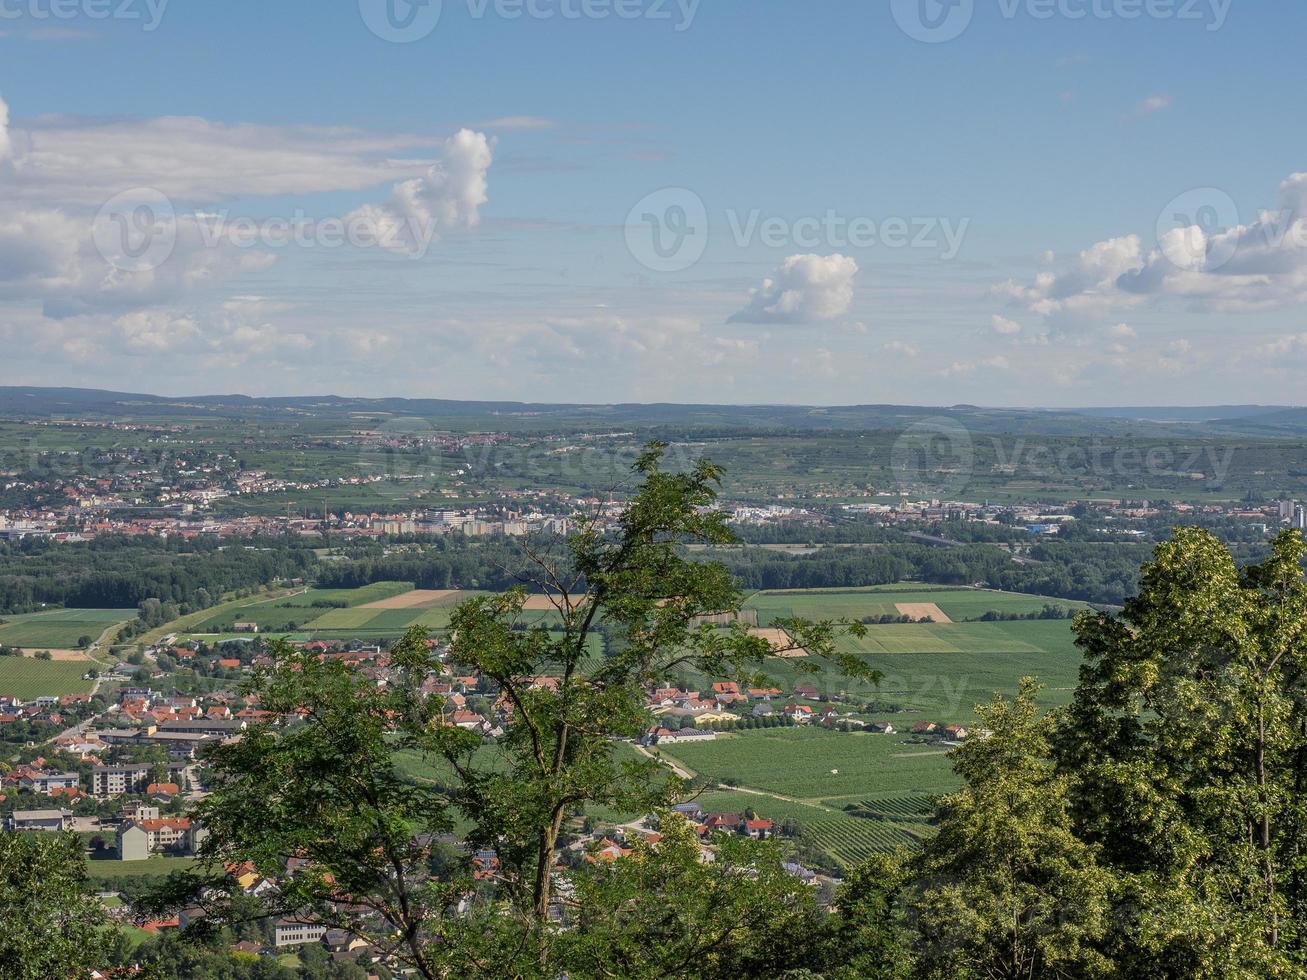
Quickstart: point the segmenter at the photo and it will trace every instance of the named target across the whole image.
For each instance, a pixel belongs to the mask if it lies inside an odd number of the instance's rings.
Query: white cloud
[[[423,175],[430,166],[429,151],[440,146],[440,140],[429,136],[381,135],[350,128],[226,124],[195,117],[166,117],[142,120],[102,121],[57,116],[40,118],[20,128],[10,124],[9,135],[16,148],[13,175],[0,190],[0,198],[50,205],[96,207],[123,190],[141,186],[153,188],[180,203],[203,205],[240,197],[287,196],[336,191],[360,191]],[[414,158],[414,151],[428,151],[428,159]]]
[[[1022,333],[1022,324],[1000,315],[994,315],[991,319],[991,327],[994,332],[1001,335],[1012,336]]]
[[[1154,94],[1144,99],[1137,104],[1134,111],[1137,118],[1142,118],[1152,115],[1170,108],[1174,102],[1173,96],[1166,94]]]
[[[974,374],[980,369],[1007,371],[1011,366],[1007,358],[1001,355],[995,355],[991,357],[968,361],[955,361],[938,373],[945,377],[966,377]]]
[[[899,354],[905,357],[917,357],[920,352],[918,348],[911,344],[896,340],[885,343],[882,348],[885,352]]]
[[[397,178],[389,204],[360,208],[350,218],[371,218],[371,234],[348,239],[358,244],[373,241],[407,252],[422,251],[444,229],[476,227],[487,196],[491,146],[484,135],[465,130],[438,144],[426,138],[376,136],[349,129],[226,125],[188,118],[99,123],[58,117],[41,119],[19,131],[8,124],[8,106],[0,100],[0,163],[9,178],[0,183],[0,301],[39,300],[45,315],[56,319],[148,309],[182,302],[246,273],[268,269],[276,260],[272,228],[314,227],[301,213],[268,223],[269,236],[255,235],[255,247],[242,247],[233,234],[244,222],[225,213],[216,216],[201,209],[209,203],[234,196],[292,195],[326,190],[346,191],[388,183]],[[135,196],[150,202],[156,230],[163,227],[176,241],[149,262],[122,262],[103,251],[106,237],[129,234],[112,222],[127,217]],[[435,162],[391,158],[393,152],[419,144],[439,147]]]
[[[1299,172],[1280,183],[1278,208],[1260,212],[1254,221],[1225,228],[1209,228],[1196,225],[1164,231],[1154,247],[1146,250],[1137,234],[1102,241],[1081,253],[1074,262],[1060,271],[1040,271],[1032,283],[1007,282],[994,287],[993,294],[1061,326],[1082,326],[1121,310],[1149,302],[1179,301],[1200,312],[1245,312],[1286,308],[1307,303],[1307,174]]]
[[[833,320],[847,312],[853,301],[853,281],[859,269],[854,259],[838,254],[823,256],[807,254],[791,256],[756,289],[752,290],[749,304],[730,318],[729,322],[762,323],[799,323]]]
[[[488,181],[487,174],[493,160],[492,144],[484,134],[463,129],[444,143],[441,159],[431,166],[425,176],[395,184],[390,202],[383,205],[368,205],[352,213],[346,220],[362,221],[376,230],[377,240],[387,247],[411,253],[421,253],[444,229],[476,227],[480,220],[479,208],[487,202]]]
[[[0,163],[9,157],[12,151],[12,145],[9,133],[9,109],[4,100],[0,97]]]

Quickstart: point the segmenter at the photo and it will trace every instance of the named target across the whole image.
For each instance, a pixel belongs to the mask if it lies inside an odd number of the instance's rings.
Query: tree
[[[0,832],[0,961],[0,975],[13,980],[42,980],[53,977],[86,976],[92,968],[104,966],[110,937],[103,906],[88,885],[85,863],[78,837],[72,834]]]
[[[464,740],[441,728],[425,738],[431,752],[442,755],[459,778],[450,799],[477,824],[469,836],[473,844],[496,848],[505,871],[505,891],[543,955],[552,891],[554,854],[562,823],[570,811],[590,803],[643,813],[670,801],[679,783],[652,762],[613,763],[613,739],[638,737],[650,721],[644,706],[644,686],[686,669],[756,681],[768,657],[778,652],[737,619],[725,629],[696,620],[738,612],[744,601],[727,569],[718,563],[690,561],[679,553],[684,539],[718,546],[734,541],[722,513],[712,509],[721,468],[702,460],[685,474],[662,471],[663,444],[652,444],[637,459],[634,470],[643,482],[609,534],[594,519],[585,523],[561,557],[526,551],[532,567],[521,577],[549,601],[562,627],[524,624],[525,590],[467,601],[451,618],[450,662],[456,669],[491,679],[513,712],[505,735],[499,742],[505,765],[478,767]],[[810,653],[802,669],[819,670],[822,658],[851,675],[875,679],[862,659],[836,651],[837,623],[778,622],[789,630],[794,646]],[[610,643],[605,659],[594,663],[591,642],[601,623]],[[421,673],[435,665],[424,658],[405,665]]]
[[[717,834],[707,843],[715,850],[711,860],[704,861],[696,829],[678,814],[662,814],[659,825],[661,839],[655,844],[635,840],[630,857],[590,865],[574,876],[575,894],[567,904],[577,928],[558,936],[555,959],[562,973],[575,978],[619,977],[642,980],[689,976],[707,980],[783,975],[787,970],[813,965],[820,953],[824,924],[811,888],[786,871],[776,845],[734,835]]]
[[[1057,738],[1060,766],[1074,776],[1075,813],[1083,834],[1123,876],[1133,910],[1127,952],[1132,971],[1214,977],[1288,974],[1304,963],[1303,917],[1307,893],[1302,856],[1307,845],[1307,696],[1307,589],[1303,577],[1304,541],[1294,530],[1277,536],[1264,563],[1239,570],[1227,547],[1205,530],[1179,528],[1144,567],[1138,596],[1127,601],[1121,616],[1101,614],[1079,618],[1075,628],[1086,659],[1077,693]]]
[[[432,837],[451,829],[445,801],[437,790],[403,777],[396,765],[396,754],[414,746],[413,732],[429,729],[439,710],[439,702],[418,700],[402,689],[383,689],[339,660],[325,660],[277,643],[275,666],[259,671],[254,685],[265,710],[301,720],[283,731],[269,726],[253,726],[240,741],[219,745],[206,759],[210,792],[193,814],[209,832],[200,852],[212,871],[178,878],[152,898],[151,907],[166,909],[195,900],[207,911],[207,928],[245,921],[253,912],[221,870],[227,862],[251,862],[259,873],[279,879],[278,892],[256,911],[259,916],[302,915],[364,937],[429,977],[439,975],[428,948],[440,940],[444,909],[457,902],[459,879],[434,884],[424,872]],[[410,635],[406,643],[426,643]]]
[[[285,730],[256,725],[237,743],[220,747],[208,758],[213,792],[197,811],[209,834],[204,853],[214,862],[252,860],[263,873],[282,873],[284,885],[275,905],[374,939],[394,935],[385,948],[424,976],[556,975],[554,916],[570,914],[554,893],[563,822],[594,804],[634,813],[650,812],[677,797],[681,782],[653,760],[615,759],[617,740],[641,735],[652,721],[644,705],[645,685],[689,670],[759,683],[767,660],[778,651],[736,619],[730,627],[713,626],[702,619],[738,611],[744,601],[723,565],[683,558],[681,541],[725,544],[733,539],[714,503],[720,470],[706,461],[675,475],[661,470],[662,445],[641,453],[635,468],[642,483],[610,530],[589,519],[561,554],[542,554],[525,544],[529,566],[516,590],[466,601],[452,616],[448,668],[487,680],[505,711],[503,735],[487,746],[476,733],[447,724],[444,702],[419,690],[425,678],[446,669],[421,629],[411,630],[390,652],[398,682],[382,690],[341,664],[273,645],[274,667],[256,673],[255,688],[263,708],[293,720]],[[473,848],[494,851],[495,875],[459,918],[443,914],[471,891],[466,873],[431,882],[414,873],[431,835],[448,829],[455,815],[471,825],[465,836]],[[839,629],[861,632],[860,624],[784,622],[795,646],[809,653],[796,669],[818,672],[824,662],[867,680],[877,677],[859,658],[836,650]],[[441,777],[437,783],[405,780],[395,767],[395,751],[418,753]],[[548,598],[553,623],[526,615],[526,585]],[[163,898],[165,904],[202,889],[193,879]],[[362,906],[368,914],[340,912]]]
[[[964,782],[964,789],[941,800],[939,832],[911,863],[906,899],[921,976],[1005,980],[1051,977],[1112,976],[1111,962],[1099,949],[1111,925],[1112,876],[1098,863],[1096,848],[1076,838],[1071,813],[1068,777],[1054,770],[1049,743],[1054,719],[1040,714],[1036,702],[1037,684],[1027,677],[1011,702],[1000,695],[977,711],[984,734],[953,751],[954,769]]]

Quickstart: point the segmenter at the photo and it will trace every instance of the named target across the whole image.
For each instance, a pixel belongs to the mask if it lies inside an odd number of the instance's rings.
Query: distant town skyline
[[[863,5],[695,0],[356,0],[334,5],[229,3],[216,7],[155,0],[10,0],[0,17],[0,384],[87,387],[166,394],[339,395],[579,403],[876,404],[1042,407],[1297,404],[1307,358],[1306,146],[1293,121],[1307,66],[1266,55],[1266,37],[1300,34],[1307,11],[1220,0],[1147,4],[1121,0],[901,0]]]

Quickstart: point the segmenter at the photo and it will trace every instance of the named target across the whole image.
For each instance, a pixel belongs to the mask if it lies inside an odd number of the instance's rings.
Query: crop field
[[[59,609],[46,612],[9,616],[0,619],[0,643],[29,650],[75,648],[80,638],[88,636],[96,640],[109,627],[117,623],[128,621],[136,616],[136,610],[114,609]]]
[[[861,619],[871,617],[904,615],[898,605],[935,605],[953,622],[978,618],[991,611],[1012,614],[1037,613],[1048,604],[1066,609],[1084,608],[1083,604],[1065,600],[977,589],[927,586],[896,585],[861,588],[759,592],[749,597],[747,607],[758,610],[760,626],[768,626],[773,619],[796,617],[815,619]]]
[[[0,657],[0,694],[14,696],[27,701],[42,696],[57,696],[90,692],[93,682],[82,677],[93,665],[86,661],[51,661],[22,657]]]
[[[282,601],[279,605],[312,607],[315,602],[323,601],[343,604],[348,607],[359,606],[374,602],[380,602],[413,591],[413,583],[384,581],[370,584],[353,589],[329,589],[313,588]]]
[[[711,742],[674,745],[660,754],[677,759],[698,774],[801,800],[829,801],[839,799],[841,804],[862,799],[871,793],[934,794],[948,791],[957,785],[944,752],[927,746],[906,744],[900,736],[834,732],[813,728],[776,728],[722,736]]]
[[[855,864],[878,852],[894,851],[899,848],[913,848],[929,833],[900,825],[856,818],[838,817],[811,821],[804,825],[805,836],[824,851],[846,866]]]

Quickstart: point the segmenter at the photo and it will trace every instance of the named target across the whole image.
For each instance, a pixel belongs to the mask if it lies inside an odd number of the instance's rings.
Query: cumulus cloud
[[[854,259],[838,254],[827,256],[802,254],[789,256],[771,276],[764,279],[760,287],[751,291],[749,304],[731,317],[728,322],[757,323],[799,323],[834,320],[847,312],[853,301],[853,281],[859,269]]]
[[[375,229],[376,240],[387,248],[415,254],[422,252],[445,229],[476,227],[480,220],[480,207],[487,202],[488,171],[493,161],[492,144],[485,135],[464,128],[444,143],[441,157],[424,175],[395,185],[390,201],[382,205],[369,205],[352,213],[345,221],[359,221]]]
[[[491,147],[485,135],[465,130],[446,140],[368,134],[349,129],[228,125],[182,118],[107,123],[47,117],[18,131],[10,125],[7,105],[0,100],[0,163],[8,178],[0,184],[0,301],[38,301],[45,316],[56,319],[144,310],[185,302],[243,275],[270,268],[293,228],[314,231],[315,223],[299,216],[260,224],[214,211],[209,204],[226,198],[353,190],[392,183],[390,203],[361,208],[349,216],[362,224],[344,237],[355,245],[377,244],[409,252],[425,249],[444,229],[474,227],[487,197]],[[139,240],[160,242],[166,236],[167,248],[150,248],[149,261],[120,261]],[[435,161],[396,159],[392,153],[416,147],[436,147]],[[237,241],[236,230],[255,229],[250,241]],[[316,225],[348,226],[348,219],[325,219]],[[253,339],[248,324],[229,339]]]
[[[1000,335],[1013,336],[1021,333],[1023,328],[1021,324],[1011,319],[998,315],[994,315],[991,319],[991,329]]]
[[[1243,312],[1288,308],[1307,301],[1307,173],[1292,174],[1280,185],[1278,208],[1260,212],[1255,220],[1222,228],[1196,224],[1164,231],[1153,248],[1145,248],[1139,235],[1128,235],[1094,244],[1058,271],[1041,271],[1031,283],[1009,281],[993,287],[993,294],[1058,326],[1082,325],[1140,304],[1173,300],[1203,312]]]

